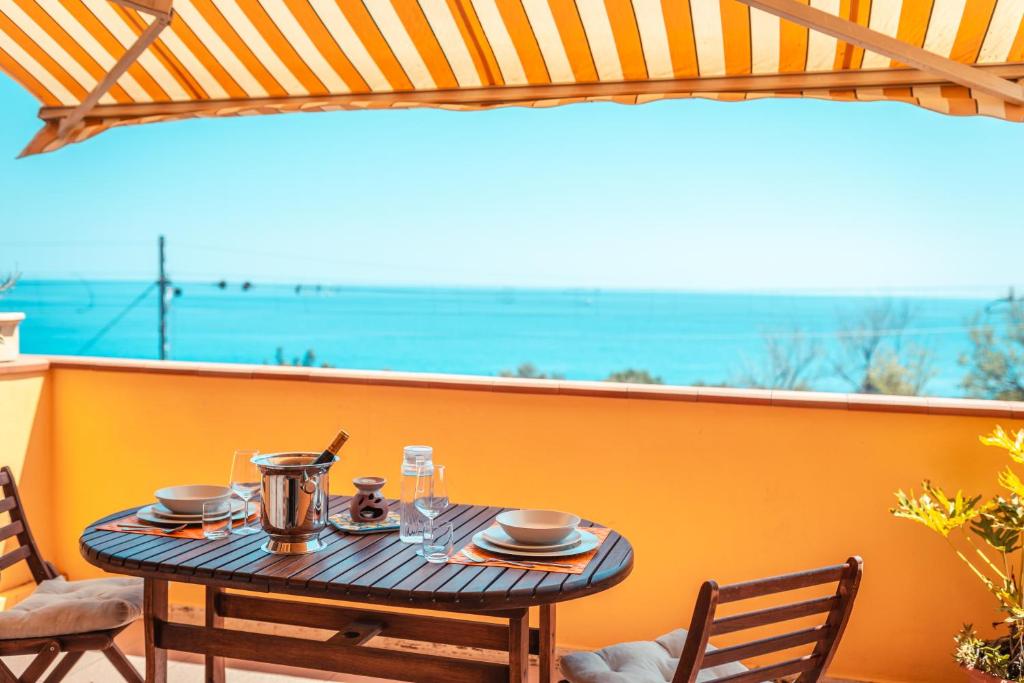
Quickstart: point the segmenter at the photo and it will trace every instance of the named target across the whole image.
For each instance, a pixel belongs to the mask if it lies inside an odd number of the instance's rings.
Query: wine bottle
[[[316,459],[312,464],[324,464],[331,462],[349,438],[349,434],[342,428],[331,443]]]

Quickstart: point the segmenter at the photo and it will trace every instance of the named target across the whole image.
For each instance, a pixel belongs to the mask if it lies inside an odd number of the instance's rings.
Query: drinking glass
[[[203,535],[209,539],[217,539],[227,537],[230,531],[232,514],[231,513],[231,499],[227,500],[210,501],[203,503],[202,512],[202,523]]]
[[[422,555],[427,562],[434,563],[446,563],[453,553],[454,527],[453,522],[443,522],[436,525],[432,524],[423,534],[422,548]]]
[[[444,465],[433,464],[429,466],[425,464],[418,469],[415,489],[414,506],[427,520],[424,532],[425,536],[432,530],[434,519],[450,506],[447,490],[447,484],[446,469]],[[423,547],[417,550],[417,554],[423,555]]]
[[[232,529],[232,533],[244,535],[257,533],[261,531],[259,525],[250,525],[249,520],[250,513],[249,502],[261,489],[261,477],[258,467],[251,460],[260,453],[256,450],[236,450],[234,454],[230,480],[230,487],[244,502],[244,516],[242,524]]]

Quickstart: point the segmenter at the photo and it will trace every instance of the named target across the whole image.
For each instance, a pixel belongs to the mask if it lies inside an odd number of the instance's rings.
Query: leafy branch
[[[998,641],[998,647],[981,642],[968,626],[957,638],[957,661],[974,668],[973,662],[981,662],[978,668],[1019,681],[1024,672],[1024,593],[1021,586],[1024,564],[1024,482],[1010,465],[996,476],[997,482],[1009,495],[998,495],[983,503],[982,496],[967,496],[960,490],[951,496],[926,479],[922,484],[920,493],[896,491],[896,505],[889,511],[896,517],[918,522],[943,537],[953,551],[996,598],[1009,630],[1009,636]],[[1014,463],[1024,464],[1024,429],[1009,434],[998,425],[991,434],[978,437],[982,444],[1003,449]],[[1005,658],[991,656],[996,650],[1005,651]],[[987,667],[987,663],[1001,661],[1000,667]],[[954,541],[954,537],[965,546],[963,550]],[[980,546],[975,539],[984,541]],[[988,669],[999,668],[1000,672]]]

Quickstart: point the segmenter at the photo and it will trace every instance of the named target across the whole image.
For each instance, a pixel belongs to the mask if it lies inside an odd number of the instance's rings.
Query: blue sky
[[[733,103],[678,101],[631,107],[594,103],[553,109],[480,112],[398,111],[292,115],[160,124],[114,131],[53,154],[14,160],[38,126],[35,100],[0,74],[0,272],[17,266],[26,278],[74,277],[147,279],[154,276],[156,235],[167,234],[171,274],[180,279],[246,278],[260,281],[391,284],[615,287],[706,290],[968,291],[984,296],[1022,279],[1019,254],[1024,253],[1020,161],[1024,156],[1024,126],[983,118],[949,118],[900,104],[845,104],[798,100]]]

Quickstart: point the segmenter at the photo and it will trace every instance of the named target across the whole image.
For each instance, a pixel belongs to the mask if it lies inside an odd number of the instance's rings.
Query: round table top
[[[415,554],[416,546],[400,542],[397,532],[358,535],[343,533],[330,525],[320,534],[326,548],[313,554],[293,556],[267,554],[259,548],[266,539],[266,534],[232,535],[223,539],[186,539],[100,530],[96,527],[134,512],[135,508],[111,515],[87,527],[80,540],[81,554],[91,563],[106,571],[165,580],[390,605],[409,605],[453,611],[481,612],[520,608],[569,600],[602,591],[626,579],[633,566],[633,550],[628,540],[612,530],[582,574],[451,564],[430,564]],[[468,542],[476,532],[488,528],[504,508],[459,504],[447,509],[437,520],[454,522],[456,549]],[[348,496],[331,496],[331,509],[339,510],[350,501]],[[599,526],[585,520],[580,526]]]

